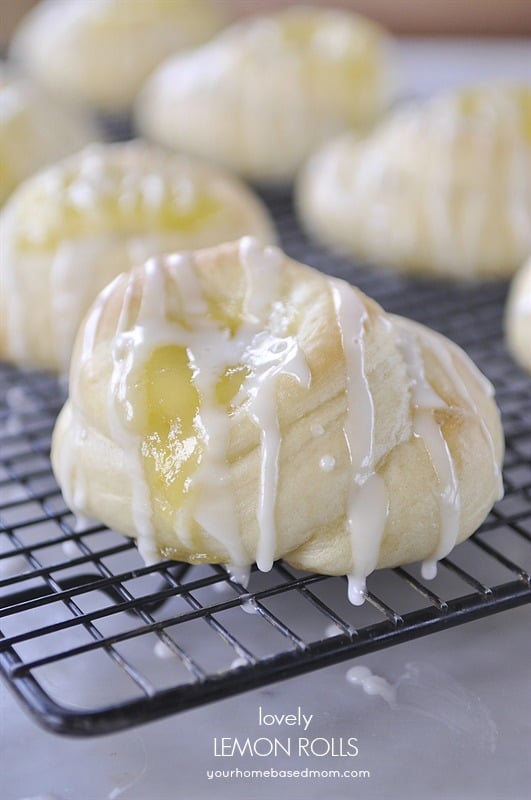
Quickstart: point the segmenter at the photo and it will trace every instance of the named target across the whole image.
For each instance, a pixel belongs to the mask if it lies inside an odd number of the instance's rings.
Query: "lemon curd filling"
[[[155,350],[144,366],[140,377],[131,388],[135,399],[134,406],[137,410],[136,423],[142,436],[141,451],[145,474],[154,500],[153,511],[171,519],[174,508],[181,505],[190,485],[190,478],[197,468],[203,448],[203,443],[198,432],[196,422],[199,413],[200,399],[192,379],[192,371],[185,348],[177,346],[167,346]]]
[[[22,250],[52,250],[68,239],[94,235],[132,235],[136,233],[157,234],[174,231],[193,232],[219,211],[221,206],[218,200],[204,190],[193,185],[191,181],[183,180],[173,182],[157,174],[128,174],[100,161],[91,166],[90,175],[83,174],[83,168],[78,174],[44,175],[26,198],[26,211],[18,225],[15,240],[16,246]]]
[[[158,521],[166,525],[175,523],[175,514],[186,501],[190,512],[193,505],[193,493],[192,478],[201,461],[205,446],[201,422],[201,397],[195,385],[188,352],[184,347],[170,345],[155,350],[143,367],[141,375],[132,385],[133,405],[136,409],[135,424],[141,436],[141,448],[142,464],[151,495],[155,527]],[[249,373],[246,367],[235,365],[227,368],[217,382],[215,393],[215,401],[227,414],[231,414],[231,404]],[[193,537],[194,527],[188,519],[189,534]]]

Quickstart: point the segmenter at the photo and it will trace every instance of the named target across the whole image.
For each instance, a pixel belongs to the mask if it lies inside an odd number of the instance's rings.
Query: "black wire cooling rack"
[[[496,386],[507,438],[505,472],[506,494],[477,534],[444,559],[435,581],[423,582],[417,565],[374,573],[368,580],[369,598],[362,608],[348,604],[345,579],[303,574],[278,562],[269,575],[253,572],[248,590],[231,580],[222,568],[214,566],[191,567],[169,562],[144,567],[131,540],[96,525],[76,526],[51,475],[49,456],[50,435],[63,396],[55,378],[0,365],[0,670],[16,694],[45,728],[70,735],[89,735],[115,731],[529,602],[531,590],[531,381],[511,361],[503,344],[502,323],[505,289],[502,285],[459,287],[416,281],[356,267],[317,248],[306,239],[296,223],[289,197],[267,197],[287,253],[324,271],[351,280],[391,311],[410,316],[447,334],[465,348]]]

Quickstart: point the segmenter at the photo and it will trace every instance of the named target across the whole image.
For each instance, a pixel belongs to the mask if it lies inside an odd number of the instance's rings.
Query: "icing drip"
[[[277,540],[275,519],[276,499],[278,483],[281,436],[276,407],[276,383],[280,375],[291,376],[307,389],[310,385],[311,376],[303,354],[295,337],[280,337],[269,331],[260,330],[265,312],[279,293],[280,269],[282,262],[282,256],[279,250],[271,247],[263,248],[253,239],[246,237],[240,242],[240,258],[247,275],[247,290],[244,303],[245,320],[240,333],[243,343],[254,330],[254,335],[249,346],[245,348],[241,356],[242,363],[249,368],[249,374],[242,387],[242,395],[247,397],[244,407],[260,429],[261,450],[260,493],[258,507],[258,519],[259,535],[256,557],[258,569],[269,572],[273,564]]]
[[[460,531],[460,497],[459,486],[452,457],[440,426],[437,422],[433,412],[446,407],[445,403],[433,389],[425,375],[422,355],[413,330],[408,321],[400,318],[394,318],[394,323],[398,330],[397,344],[404,360],[411,383],[413,410],[413,434],[422,439],[427,451],[439,484],[440,533],[438,544],[431,558],[422,564],[422,576],[426,579],[433,579],[437,574],[436,562],[446,556],[455,546]],[[450,363],[451,368],[450,374],[456,373]]]
[[[334,279],[332,287],[333,300],[346,363],[347,412],[343,429],[351,465],[352,477],[348,499],[347,524],[351,541],[353,568],[349,577],[349,600],[357,606],[364,602],[366,577],[375,569],[388,513],[388,500],[384,480],[375,472],[374,453],[374,431],[375,417],[373,400],[365,370],[364,325],[368,314],[353,288],[341,281]]]
[[[460,527],[460,498],[459,487],[451,454],[447,443],[440,427],[434,419],[432,411],[417,407],[415,414],[414,427],[414,434],[422,438],[427,450],[439,483],[440,532],[438,545],[431,558],[426,562],[422,573],[425,578],[435,577],[434,567],[438,561],[447,555],[456,544]]]
[[[331,472],[335,468],[336,464],[336,459],[331,455],[327,454],[322,456],[319,462],[320,469],[325,472]]]
[[[225,566],[231,579],[245,588],[247,588],[250,577],[250,565],[247,564],[239,566],[231,564]],[[221,591],[227,587],[225,583],[220,584],[214,584],[214,589]]]
[[[245,595],[242,595],[240,609],[246,613],[253,615],[259,613],[259,611],[255,601],[251,596],[247,596],[247,600]]]
[[[281,436],[276,407],[276,376],[288,375],[294,378],[305,388],[309,388],[311,377],[307,364],[295,338],[278,339],[267,332],[259,332],[254,338],[249,349],[243,356],[243,362],[251,368],[251,373],[243,388],[248,394],[248,400],[244,406],[260,429],[261,455],[260,492],[258,511],[259,537],[256,558],[257,567],[263,571],[269,571],[273,565],[276,543],[275,507],[279,472],[279,458],[281,442]]]
[[[374,695],[379,696],[388,703],[391,708],[396,707],[397,701],[397,691],[395,686],[382,677],[374,674],[367,666],[360,665],[349,668],[345,676],[347,681],[351,684],[359,687],[368,695]]]

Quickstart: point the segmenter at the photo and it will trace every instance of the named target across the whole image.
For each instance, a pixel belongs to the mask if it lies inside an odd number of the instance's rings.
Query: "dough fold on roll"
[[[395,113],[364,139],[350,134],[330,142],[312,157],[299,177],[297,199],[301,219],[310,233],[331,247],[372,265],[460,280],[502,278],[512,274],[531,250],[531,85],[502,85],[457,91]]]
[[[291,260],[279,250],[246,238],[215,248],[157,258],[115,280],[96,300],[79,331],[72,360],[69,397],[54,431],[52,457],[54,471],[69,508],[134,537],[146,562],[167,558],[197,563],[223,563],[241,574],[252,562],[267,571],[278,557],[305,570],[349,576],[352,602],[362,602],[366,576],[374,569],[425,559],[430,573],[436,561],[477,529],[499,495],[503,437],[491,386],[459,347],[423,326],[388,314],[354,287]]]
[[[13,37],[10,53],[26,72],[50,91],[65,100],[113,114],[128,112],[142,84],[153,70],[168,56],[182,49],[198,45],[206,41],[223,26],[222,4],[205,0],[44,0],[24,17]]]
[[[329,137],[349,128],[364,129],[378,117],[387,104],[389,91],[388,38],[379,27],[361,17],[343,11],[296,7],[267,16],[248,19],[235,24],[204,46],[169,59],[155,71],[140,94],[136,114],[138,126],[143,135],[171,148],[201,156],[230,168],[252,181],[267,184],[283,184],[291,181],[303,161]]]
[[[507,344],[512,355],[524,369],[531,373],[531,259],[530,257],[513,278],[507,300],[505,315],[505,327]]]
[[[137,141],[123,144],[94,145],[38,174],[19,187],[0,215],[0,357],[24,365],[33,365],[56,371],[67,371],[74,337],[81,319],[98,292],[117,275],[157,253],[209,246],[250,234],[266,242],[276,241],[274,226],[263,203],[238,180],[217,168]]]

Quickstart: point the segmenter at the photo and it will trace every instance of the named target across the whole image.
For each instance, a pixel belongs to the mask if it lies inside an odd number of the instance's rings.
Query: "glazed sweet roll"
[[[139,142],[125,144],[95,145],[31,178],[12,197],[0,216],[0,357],[24,365],[34,365],[56,371],[67,370],[75,332],[86,310],[101,289],[118,274],[160,252],[208,246],[249,234],[267,242],[275,241],[274,227],[264,206],[243,184],[218,169],[182,156],[172,155]]]
[[[289,183],[303,161],[328,138],[347,128],[364,129],[374,121],[386,105],[389,93],[388,38],[376,25],[356,15],[345,12],[297,6],[268,16],[254,18],[238,23],[201,48],[169,59],[154,73],[141,93],[137,107],[137,121],[142,134],[166,146],[205,157],[230,168],[253,181],[270,184]]]
[[[265,571],[280,557],[298,568],[334,575],[349,575],[352,602],[363,601],[366,576],[376,569],[425,559],[425,575],[433,574],[437,560],[477,529],[499,495],[503,437],[491,386],[459,347],[423,326],[389,314],[355,288],[287,258],[279,249],[248,239],[214,248],[152,259],[130,273],[119,276],[96,300],[79,332],[72,361],[69,397],[54,431],[52,457],[55,474],[70,508],[136,538],[141,555],[150,563],[160,558],[224,564],[241,578],[254,562]]]
[[[364,139],[350,133],[328,144],[310,160],[299,179],[297,197],[300,216],[310,233],[331,247],[370,264],[422,274],[464,280],[511,276],[531,250],[531,87],[521,86],[495,86],[458,91],[396,113]]]
[[[63,99],[115,114],[129,110],[140,86],[157,65],[174,52],[206,41],[223,26],[221,4],[204,0],[46,0],[37,5],[22,21],[12,40],[11,56],[36,80]]]

